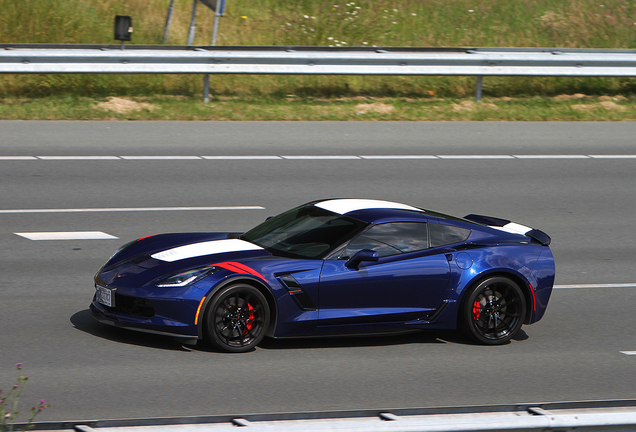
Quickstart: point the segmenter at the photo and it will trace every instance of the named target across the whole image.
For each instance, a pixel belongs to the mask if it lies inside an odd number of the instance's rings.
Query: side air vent
[[[302,288],[298,281],[291,275],[284,275],[277,278],[281,283],[287,290],[290,295],[297,303],[301,309],[306,310],[317,310],[315,305],[309,296]]]

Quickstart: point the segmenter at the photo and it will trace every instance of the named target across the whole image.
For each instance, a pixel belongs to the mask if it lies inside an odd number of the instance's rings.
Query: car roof
[[[331,199],[311,203],[315,206],[338,214],[344,215],[370,223],[382,223],[394,221],[404,221],[408,220],[417,221],[425,221],[428,219],[425,210],[405,204],[388,201],[368,199]]]

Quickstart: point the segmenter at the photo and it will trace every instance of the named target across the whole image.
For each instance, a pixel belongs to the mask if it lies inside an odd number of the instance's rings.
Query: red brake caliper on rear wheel
[[[481,304],[479,300],[478,299],[474,301],[473,308],[473,318],[474,320],[478,320],[481,314]]]

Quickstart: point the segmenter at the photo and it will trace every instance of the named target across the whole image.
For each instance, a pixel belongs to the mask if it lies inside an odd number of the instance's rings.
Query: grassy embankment
[[[211,76],[212,103],[201,103],[202,81],[201,75],[12,75],[0,77],[0,119],[149,119],[288,120],[322,119],[451,120],[631,120],[636,118],[636,78],[569,78],[485,77],[483,103],[476,106],[471,102],[475,87],[475,77],[421,77]],[[226,16],[221,21],[218,45],[401,46],[486,46],[636,48],[636,4],[631,0],[430,0],[426,1],[386,0],[351,1],[327,0],[227,0]],[[0,43],[112,43],[112,22],[115,14],[133,15],[135,44],[160,44],[169,0],[0,0]],[[175,11],[169,44],[185,44],[192,4],[191,0],[175,0]],[[199,3],[195,44],[208,45],[212,31],[212,12]]]

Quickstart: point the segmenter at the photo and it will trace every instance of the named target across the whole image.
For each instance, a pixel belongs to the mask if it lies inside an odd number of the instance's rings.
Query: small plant
[[[22,364],[18,363],[16,366],[18,373],[17,381],[7,393],[0,389],[0,432],[8,431],[12,432],[14,429],[13,421],[20,412],[18,406],[21,394],[24,387],[29,378],[22,375]],[[22,429],[24,431],[33,427],[32,422],[39,413],[52,405],[41,399],[37,406],[30,407],[30,416],[26,424]]]

